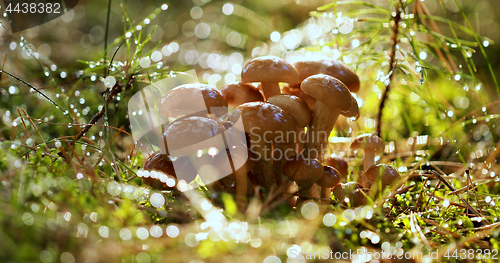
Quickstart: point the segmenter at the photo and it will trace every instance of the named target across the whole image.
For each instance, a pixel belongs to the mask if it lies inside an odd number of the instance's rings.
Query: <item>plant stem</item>
[[[106,109],[106,107],[104,107],[95,115],[94,115],[90,122],[84,128],[80,133],[76,135],[74,139],[71,143],[72,147],[84,134],[88,132],[93,125],[97,123],[97,121],[103,117]],[[105,106],[109,105],[113,98],[121,92],[123,91],[123,84],[119,84],[118,80],[112,88],[106,100]],[[126,85],[125,86],[125,90],[131,87],[134,80],[134,76],[130,74],[129,80],[128,80]]]
[[[111,4],[111,0],[108,0],[108,6],[107,15],[106,26],[104,42],[104,62],[106,62],[107,53],[108,41],[109,24],[110,16]],[[108,67],[105,67],[104,70],[104,77],[106,78],[108,74]]]
[[[381,135],[381,128],[382,112],[388,97],[388,94],[391,88],[392,81],[394,74],[395,64],[396,52],[396,48],[398,41],[399,22],[401,19],[401,9],[398,4],[396,7],[396,14],[393,18],[394,24],[392,29],[391,44],[390,63],[388,72],[389,76],[389,83],[383,93],[381,99],[377,119],[377,127],[376,131],[379,136]]]

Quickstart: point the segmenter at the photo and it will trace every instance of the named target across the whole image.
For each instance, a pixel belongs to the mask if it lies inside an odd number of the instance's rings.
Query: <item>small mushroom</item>
[[[260,82],[263,95],[266,100],[272,96],[281,94],[279,83],[284,82],[294,84],[299,82],[299,75],[296,69],[291,64],[280,58],[272,56],[265,56],[256,58],[247,62],[242,70],[241,77],[243,83],[251,83]]]
[[[324,204],[329,204],[330,199],[330,195],[332,191],[332,188],[340,184],[341,175],[340,174],[336,169],[330,166],[324,166],[324,172],[323,177],[321,177],[317,182],[317,186],[318,184],[321,188],[321,197]]]
[[[342,82],[335,78],[324,74],[316,74],[305,79],[300,86],[302,90],[309,95],[317,99],[313,114],[312,121],[308,127],[307,136],[307,150],[310,157],[317,158],[322,160],[328,142],[328,138],[334,126],[339,114],[348,114],[352,107],[353,100],[351,94],[347,88]]]
[[[309,191],[315,184],[319,180],[324,176],[324,169],[320,162],[316,159],[310,158],[306,158],[301,155],[296,155],[296,158],[287,161],[283,166],[282,170],[283,174],[287,176],[291,180],[295,181],[299,188],[299,193],[306,198],[320,198],[319,190],[317,196],[313,192],[315,191]]]
[[[285,189],[285,192],[284,196],[288,205],[293,208],[297,206],[299,199],[299,198],[297,195],[299,188],[296,182],[294,181],[290,181],[292,182],[289,182]]]
[[[283,138],[284,135],[294,130],[293,119],[282,109],[272,104],[263,102],[250,102],[239,105],[232,116],[239,114],[242,119],[245,132],[249,134],[251,144],[250,149],[257,160],[254,165],[253,172],[259,184],[265,189],[269,191],[272,186],[277,184],[274,173],[272,155],[272,143],[277,138]]]
[[[362,177],[359,178],[358,183],[366,189],[370,189],[370,197],[374,193],[382,192],[386,188],[393,185],[394,183],[400,181],[401,177],[397,170],[391,166],[386,164],[377,164],[372,166],[366,170]]]
[[[363,165],[363,169],[367,169],[375,164],[375,159],[377,156],[382,154],[385,146],[384,142],[381,138],[374,134],[362,134],[355,138],[355,140],[351,143],[350,147],[352,150],[356,150],[363,149],[364,151]]]
[[[259,90],[253,86],[242,82],[238,82],[240,83],[225,85],[221,90],[222,95],[226,98],[229,107],[235,108],[240,105],[247,102],[264,101],[263,97]]]
[[[341,177],[341,179],[346,179],[348,175],[348,162],[343,158],[339,157],[335,157],[329,156],[325,161],[326,165],[330,166],[334,168],[340,173]]]
[[[338,60],[324,59],[319,60],[309,60],[299,61],[293,64],[299,73],[300,79],[302,81],[308,77],[317,74],[323,74],[328,75],[334,77],[338,79],[347,86],[350,91],[355,93],[359,91],[360,85],[360,81],[358,75],[348,67],[339,61]]]
[[[355,182],[349,182],[344,184],[343,183],[339,184],[333,189],[333,193],[336,198],[342,203],[348,206],[353,207],[363,206],[366,202],[366,198],[362,190],[362,186]]]
[[[170,190],[175,188],[176,182],[175,170],[171,161],[166,154],[162,154],[162,153],[158,151],[150,155],[145,162],[144,166],[144,170],[139,170],[137,173],[138,177],[140,177],[145,184],[150,186],[155,189],[164,190]]]
[[[219,117],[227,113],[227,109],[228,103],[220,91],[213,87],[205,84],[186,84],[177,87],[167,92],[161,99],[159,109],[161,116],[176,118],[194,116],[208,116],[212,115],[216,117]]]

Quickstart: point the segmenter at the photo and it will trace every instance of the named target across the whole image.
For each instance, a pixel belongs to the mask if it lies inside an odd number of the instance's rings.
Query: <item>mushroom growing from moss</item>
[[[362,190],[362,186],[355,182],[350,182],[346,183],[342,183],[338,185],[333,189],[333,193],[336,198],[342,203],[346,205],[351,207],[355,207],[363,205],[366,203],[366,198]]]
[[[356,150],[363,149],[364,151],[363,166],[364,171],[376,163],[375,158],[382,154],[384,150],[385,144],[381,138],[374,134],[363,134],[355,138],[355,140],[351,143],[350,147],[352,150]]]
[[[328,138],[334,126],[339,114],[348,114],[353,107],[352,104],[353,102],[351,94],[347,88],[342,82],[335,78],[324,74],[318,74],[309,77],[304,80],[301,85],[301,89],[309,95],[317,99],[313,114],[312,121],[308,127],[307,136],[307,150],[310,157],[317,158],[322,160],[328,142]]]
[[[144,183],[150,186],[155,189],[164,190],[173,190],[176,184],[176,179],[175,170],[172,162],[167,155],[160,152],[155,152],[149,156],[144,165],[144,170],[139,170],[137,173],[138,177],[140,177]]]
[[[338,157],[329,156],[325,161],[325,164],[334,168],[340,173],[341,177],[341,179],[346,179],[348,175],[348,163],[344,158]]]
[[[363,175],[358,179],[358,183],[366,189],[370,189],[369,195],[371,196],[383,191],[383,190],[397,182],[402,178],[399,173],[396,169],[389,165],[385,164],[376,164],[367,169]]]
[[[332,191],[332,188],[340,184],[341,176],[339,172],[334,168],[330,166],[324,166],[324,172],[323,177],[321,177],[317,182],[317,186],[318,184],[321,188],[321,197],[324,204],[329,204],[330,200],[330,195]]]
[[[299,75],[296,69],[291,64],[280,58],[272,56],[266,56],[260,57],[251,60],[246,63],[242,70],[241,77],[243,83],[251,83],[260,82],[262,91],[265,100],[272,96],[281,94],[279,83],[282,82],[294,84],[299,82]]]

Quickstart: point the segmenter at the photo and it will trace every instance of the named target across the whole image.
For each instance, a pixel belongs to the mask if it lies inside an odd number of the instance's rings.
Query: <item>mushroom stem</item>
[[[319,201],[321,202],[320,198],[322,197],[321,194],[320,186],[316,184],[313,184],[312,186],[306,189],[303,189],[299,190],[299,194],[300,194],[302,198],[300,199],[313,199],[318,202]]]
[[[247,173],[245,170],[241,169],[240,170],[236,170],[234,174],[236,179],[236,196],[235,200],[239,211],[242,212],[244,211],[246,203],[247,187],[248,187],[247,182],[248,178],[247,177]]]
[[[305,145],[306,141],[306,133],[304,129],[305,128],[297,128],[296,131],[296,136],[295,140],[296,144],[296,152],[301,152]]]
[[[217,168],[214,164],[213,157],[209,156],[210,155],[203,154],[202,156],[198,157],[191,157],[190,161],[197,173],[201,180],[204,184],[209,184],[213,181],[215,186],[216,185],[220,184],[219,179],[221,178]]]
[[[371,166],[375,164],[374,157],[375,159],[375,152],[366,150],[364,152],[363,165],[363,169],[364,171],[368,170]]]
[[[321,187],[321,199],[322,197],[321,203],[328,205],[330,203],[331,195],[330,196],[332,189],[328,187]]]
[[[280,87],[278,82],[261,82],[261,88],[264,98],[264,100],[266,100],[272,96],[278,95],[282,94],[281,93]]]
[[[264,138],[263,138],[252,133],[250,133],[250,138],[251,146],[250,150],[256,155],[255,158],[257,158],[253,168],[253,172],[257,180],[257,183],[265,189],[269,191],[271,187],[276,184],[272,163],[272,159],[271,156],[272,152],[271,148],[271,144],[265,142]]]
[[[273,152],[273,166],[275,170],[276,174],[276,181],[278,185],[281,185],[283,182],[282,176],[287,176],[282,173],[282,168],[285,162],[291,158],[295,152],[294,153],[294,149],[295,145],[292,143],[273,143],[274,147]]]
[[[317,101],[315,108],[313,112],[313,117],[311,123],[308,127],[307,136],[307,153],[309,158],[316,158],[321,161],[323,161],[323,155],[326,150],[326,146],[328,142],[328,138],[332,130],[339,115],[339,112],[321,101]]]

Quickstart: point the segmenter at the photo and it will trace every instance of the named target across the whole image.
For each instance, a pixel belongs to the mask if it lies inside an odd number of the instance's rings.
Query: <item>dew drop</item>
[[[116,80],[115,77],[111,76],[109,76],[105,78],[103,82],[104,82],[104,84],[107,88],[111,88],[116,84]]]
[[[149,57],[144,57],[140,59],[139,63],[142,68],[146,68],[150,66],[151,65],[151,61]]]

